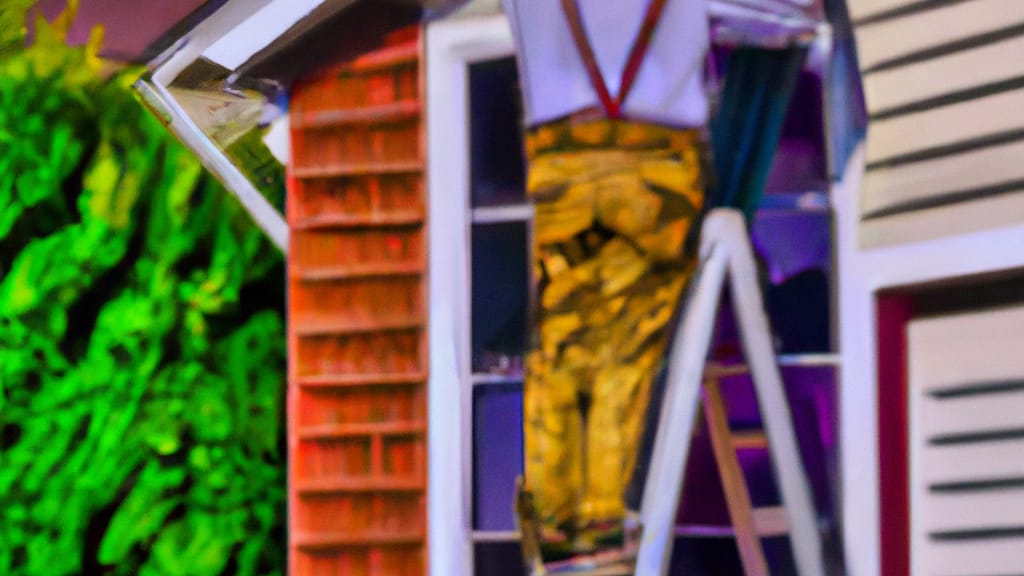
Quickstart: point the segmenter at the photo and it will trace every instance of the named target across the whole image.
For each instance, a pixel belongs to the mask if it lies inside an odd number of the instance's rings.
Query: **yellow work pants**
[[[686,243],[703,207],[703,148],[699,132],[616,120],[598,120],[581,123],[561,121],[530,130],[526,136],[529,196],[535,207],[534,260],[538,286],[533,333],[526,365],[524,416],[526,486],[533,494],[543,527],[552,529],[584,527],[592,523],[617,522],[625,516],[624,496],[633,474],[652,383],[662,363],[671,322],[696,262]]]

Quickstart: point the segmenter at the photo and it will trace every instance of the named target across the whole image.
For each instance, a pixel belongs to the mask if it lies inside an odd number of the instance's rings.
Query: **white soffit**
[[[323,4],[324,0],[276,0],[258,10],[203,51],[204,57],[230,70],[235,70],[257,53],[266,47],[300,21],[319,5]]]

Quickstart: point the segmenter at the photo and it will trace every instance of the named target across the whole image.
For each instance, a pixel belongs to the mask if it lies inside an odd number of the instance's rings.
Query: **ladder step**
[[[765,449],[768,447],[767,438],[763,430],[747,430],[743,431],[734,431],[731,435],[731,442],[735,450],[742,450]]]
[[[705,380],[712,379],[719,379],[727,377],[748,374],[750,370],[748,366],[744,364],[731,364],[727,365],[717,364],[710,364],[705,367],[704,376]]]
[[[784,507],[783,506],[771,507],[757,508],[753,510],[754,524],[758,535],[762,537],[771,537],[788,535],[790,531],[788,516]]]
[[[590,568],[591,569],[582,569],[578,568],[559,571],[549,571],[548,574],[554,576],[564,574],[575,576],[632,576],[635,572],[635,567],[629,564],[616,565]]]

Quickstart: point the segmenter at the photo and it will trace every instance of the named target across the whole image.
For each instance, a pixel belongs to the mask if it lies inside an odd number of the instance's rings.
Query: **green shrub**
[[[285,461],[282,424],[286,350],[282,315],[284,278],[281,257],[236,203],[134,98],[129,87],[138,71],[123,71],[104,79],[95,52],[99,35],[85,48],[67,48],[63,41],[69,16],[52,27],[41,26],[34,46],[24,50],[16,12],[25,8],[12,1],[0,14],[0,265],[0,574],[43,576],[97,573],[155,575],[277,574],[284,570]]]

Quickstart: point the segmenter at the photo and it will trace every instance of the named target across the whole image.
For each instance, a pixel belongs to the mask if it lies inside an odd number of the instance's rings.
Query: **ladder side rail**
[[[811,492],[799,451],[785,390],[776,359],[771,333],[765,312],[751,245],[748,236],[745,222],[740,213],[725,213],[708,223],[713,229],[707,233],[722,240],[729,261],[730,285],[743,347],[755,389],[768,441],[772,464],[791,527],[790,541],[798,573],[802,576],[819,576],[825,574],[824,561],[821,554],[821,544]]]
[[[703,380],[703,373],[715,326],[718,306],[728,264],[728,256],[706,229],[702,234],[699,268],[692,288],[688,293],[678,331],[670,352],[666,387],[641,508],[642,534],[636,565],[635,576],[667,576],[672,552],[676,515],[682,491],[684,473]],[[709,215],[708,221],[717,217]]]
[[[718,378],[710,378],[705,380],[703,388],[703,403],[705,419],[731,522],[733,526],[735,540],[746,576],[768,576],[769,572],[762,545],[760,529],[756,518],[743,468],[738,457],[734,433],[730,427],[727,410]]]

